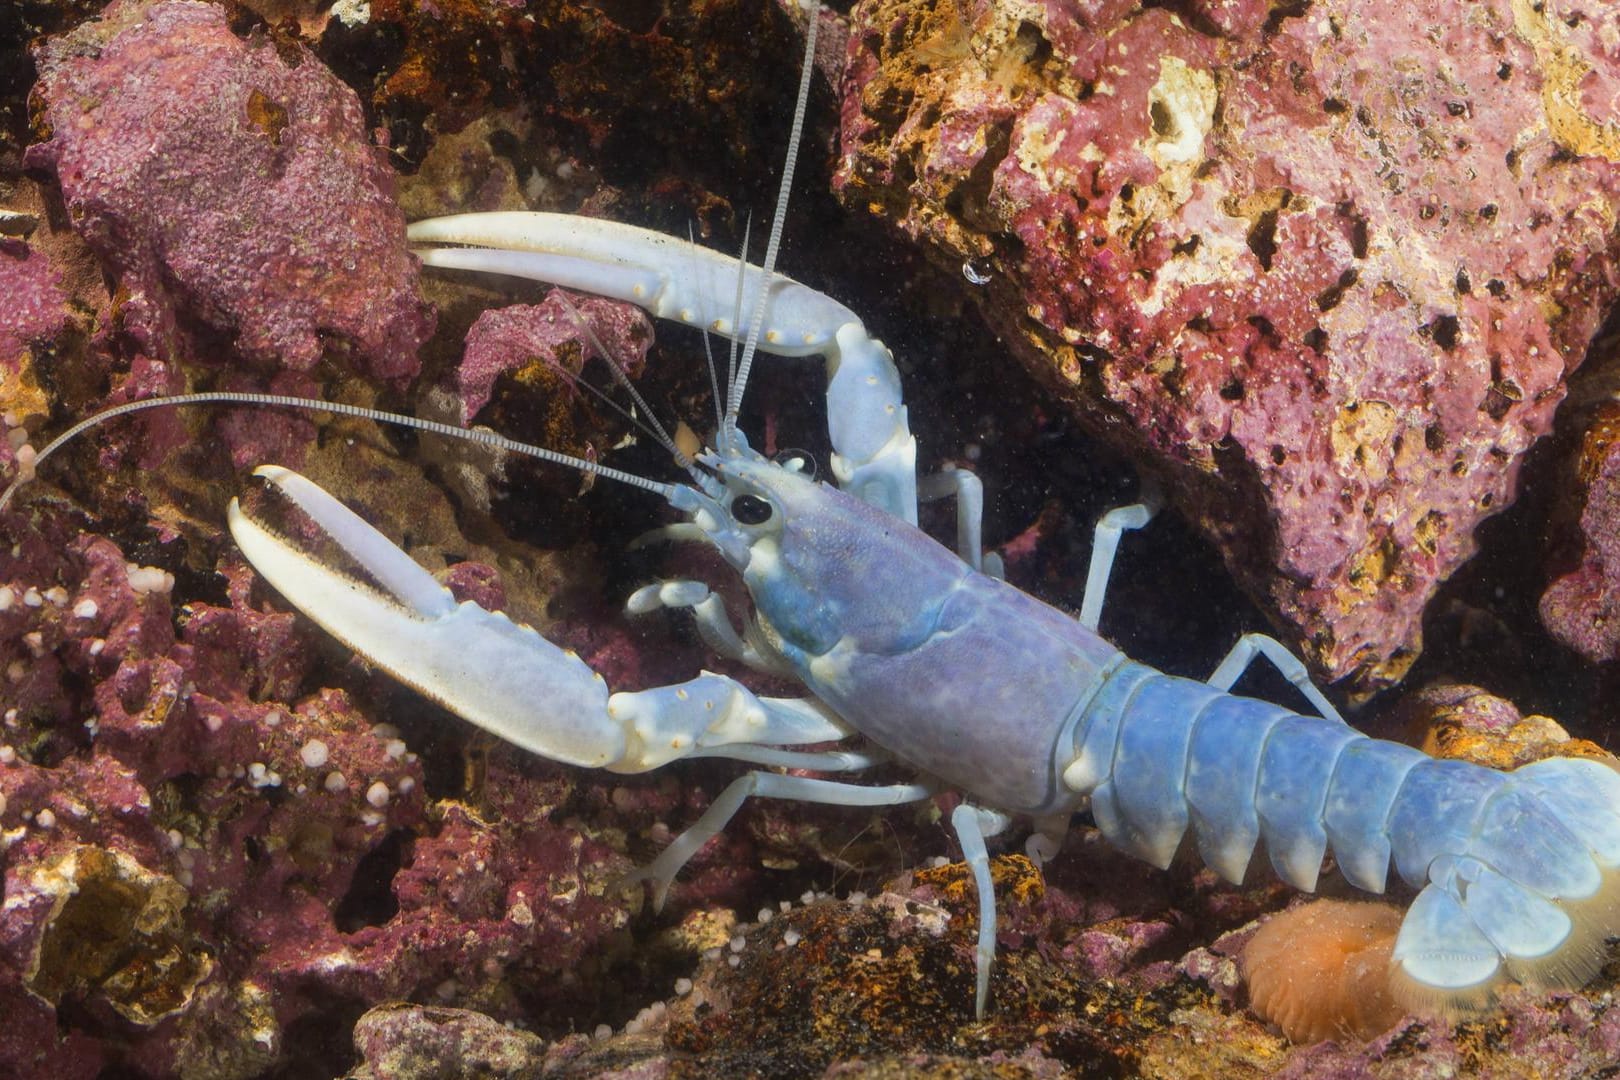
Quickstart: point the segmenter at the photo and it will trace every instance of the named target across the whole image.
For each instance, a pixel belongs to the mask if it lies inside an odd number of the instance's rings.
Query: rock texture
[[[1539,601],[1541,620],[1557,639],[1594,665],[1620,659],[1620,402],[1609,402],[1599,408],[1585,431],[1574,464],[1573,503],[1579,506],[1578,519],[1573,530],[1577,541],[1573,555],[1549,585]]]
[[[1474,549],[1474,527],[1512,501],[1524,452],[1550,429],[1554,411],[1616,289],[1616,197],[1620,190],[1620,59],[1613,47],[1617,16],[1609,5],[1421,2],[1391,13],[1333,1],[1295,7],[1238,2],[1166,6],[872,0],[854,9],[838,182],[848,203],[870,208],[941,261],[983,281],[981,307],[1019,358],[1036,367],[1095,428],[1150,462],[1247,585],[1326,676],[1376,687],[1398,680],[1419,652],[1424,605]]]
[[[178,338],[202,328],[224,337],[241,359],[262,369],[308,371],[332,345],[352,351],[356,366],[382,381],[405,382],[418,368],[416,350],[433,329],[433,315],[416,293],[417,266],[403,248],[404,219],[393,199],[394,180],[384,152],[370,144],[357,96],[297,44],[284,49],[263,34],[243,40],[231,32],[225,12],[211,4],[176,1],[157,5],[119,4],[39,51],[36,93],[48,139],[29,148],[26,164],[52,173],[76,230],[120,277],[127,323],[141,325],[156,355],[176,348]]]

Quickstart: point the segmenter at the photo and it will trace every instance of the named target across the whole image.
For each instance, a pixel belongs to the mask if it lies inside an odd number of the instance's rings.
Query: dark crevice
[[[1312,0],[1285,0],[1285,2],[1275,4],[1271,9],[1262,27],[1262,34],[1267,37],[1275,35],[1280,29],[1283,22],[1289,18],[1303,17],[1312,7]]]
[[[1446,315],[1437,317],[1425,328],[1438,346],[1448,352],[1454,351],[1458,342],[1460,323],[1458,317],[1454,315]]]
[[[1359,272],[1354,268],[1348,268],[1342,272],[1335,284],[1319,293],[1315,301],[1319,309],[1324,312],[1330,311],[1341,302],[1346,291],[1355,285],[1359,277]]]
[[[1277,249],[1275,238],[1279,214],[1276,209],[1262,211],[1246,238],[1249,247],[1259,261],[1262,269],[1269,272]]]
[[[353,933],[367,926],[385,925],[398,912],[398,902],[391,889],[393,878],[404,864],[407,842],[410,838],[409,830],[394,830],[359,861],[349,888],[334,910],[333,917],[336,928],[343,933]]]

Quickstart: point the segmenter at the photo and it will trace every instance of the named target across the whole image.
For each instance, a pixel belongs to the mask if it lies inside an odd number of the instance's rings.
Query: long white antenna
[[[51,441],[32,459],[34,468],[81,433],[117,417],[151,408],[226,403],[290,408],[359,418],[405,427],[500,448],[649,490],[673,501],[678,486],[652,480],[549,449],[517,441],[487,430],[462,428],[440,422],[348,404],[254,392],[212,391],[145,399],[116,406],[82,420]],[[30,474],[26,471],[13,480],[0,495],[0,511],[4,509]]]
[[[813,71],[819,12],[819,4],[812,0],[807,4],[808,21],[798,94],[773,221],[761,270],[759,289],[736,377],[730,388],[725,424],[726,445],[731,445],[741,401],[761,333],[786,214],[807,107]]]

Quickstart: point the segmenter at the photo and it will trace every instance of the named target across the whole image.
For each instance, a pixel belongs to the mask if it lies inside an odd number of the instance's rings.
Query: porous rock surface
[[[1616,293],[1616,196],[1620,189],[1620,16],[1610,4],[1420,1],[1394,11],[1344,0],[1276,7],[1245,1],[1159,5],[867,0],[853,10],[838,183],[847,202],[872,209],[943,262],[980,281],[981,308],[1018,358],[1037,369],[1096,430],[1145,459],[1175,490],[1179,506],[1219,545],[1232,569],[1327,676],[1377,687],[1398,679],[1418,654],[1425,602],[1474,549],[1475,525],[1511,502],[1524,452],[1549,429],[1566,382]]]
[[[404,219],[393,199],[394,179],[383,150],[371,144],[357,96],[302,48],[259,35],[244,41],[231,32],[225,10],[211,4],[172,0],[154,5],[120,3],[46,46],[35,56],[40,78],[34,91],[48,139],[28,148],[26,164],[52,174],[76,229],[120,276],[127,321],[140,324],[159,355],[201,324],[233,341],[239,356],[263,368],[308,371],[333,343],[352,351],[359,367],[380,380],[407,381],[418,369],[416,349],[432,330],[435,318],[416,293],[417,265],[403,245]]]
[[[1574,549],[1542,595],[1538,608],[1543,624],[1560,641],[1588,661],[1597,665],[1620,658],[1620,401],[1601,405],[1584,433],[1573,463],[1571,482],[1568,486],[1579,515],[1572,529]]]

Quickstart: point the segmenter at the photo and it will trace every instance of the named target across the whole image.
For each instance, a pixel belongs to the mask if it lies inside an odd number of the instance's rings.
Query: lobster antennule
[[[736,431],[737,420],[753,361],[764,327],[770,280],[774,274],[804,125],[814,64],[815,50],[819,21],[816,6],[812,5],[806,25],[804,53],[794,114],[790,127],[789,138],[771,229],[761,269],[761,283],[756,296],[748,330],[734,376],[730,383],[721,436],[724,448],[729,448]]]

